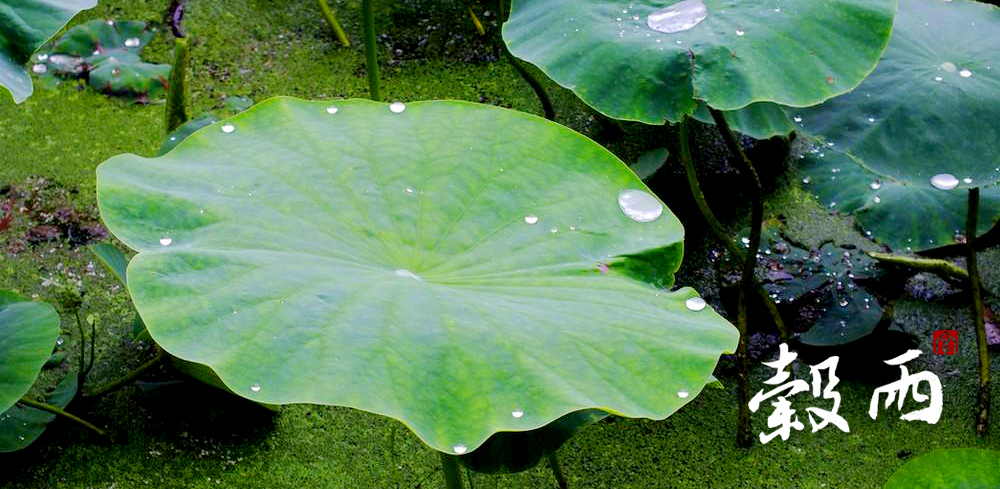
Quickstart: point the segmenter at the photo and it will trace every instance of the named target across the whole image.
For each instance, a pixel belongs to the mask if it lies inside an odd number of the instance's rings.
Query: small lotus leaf
[[[15,103],[20,103],[30,96],[33,89],[30,75],[24,68],[34,51],[58,32],[74,16],[81,11],[96,6],[96,0],[0,0],[0,85],[10,91]]]
[[[854,88],[875,66],[892,29],[897,0],[803,0],[790,3],[777,0],[753,1],[715,0],[645,0],[629,2],[606,0],[513,0],[509,20],[503,25],[503,36],[512,54],[536,65],[557,83],[574,91],[584,102],[609,117],[655,124],[678,121],[694,112],[698,100],[720,110],[732,110],[763,101],[801,107],[813,105]],[[705,17],[687,29],[668,34],[648,27],[648,16],[673,4],[691,6],[696,3],[704,5]]]
[[[776,136],[787,135],[796,130],[782,106],[769,102],[757,102],[740,109],[725,111],[723,115],[731,129],[756,139],[766,139]],[[699,103],[692,117],[701,122],[711,124],[715,123],[705,103]]]
[[[839,196],[814,188],[821,199],[850,207],[846,211],[855,211],[866,228],[895,248],[925,249],[950,242],[956,231],[964,228],[966,188],[989,187],[1000,181],[1000,123],[1000,44],[1000,7],[972,1],[901,0],[891,41],[875,71],[854,91],[813,108],[791,111],[806,132],[823,138],[833,148],[847,153],[851,158],[837,158],[852,175],[863,175],[866,180],[848,185],[842,179],[828,188]],[[1000,208],[991,197],[982,204],[981,224],[987,228],[1000,217]],[[953,176],[951,189],[938,189],[930,183],[936,175]],[[875,180],[883,186],[875,193],[867,185]],[[865,206],[877,194],[880,202],[871,209]]]
[[[45,430],[48,424],[56,419],[57,415],[21,404],[16,404],[0,415],[0,452],[12,452],[25,448],[34,442]],[[76,372],[71,371],[46,398],[47,403],[59,408],[65,408],[76,395],[78,388],[78,377]]]
[[[121,154],[98,167],[98,202],[110,231],[138,253],[129,264],[127,287],[154,340],[178,358],[208,365],[233,392],[265,404],[310,403],[350,406],[400,419],[433,448],[455,454],[474,450],[495,432],[535,430],[573,411],[595,408],[632,417],[664,418],[704,387],[722,351],[735,349],[737,330],[709,308],[690,310],[685,304],[696,292],[686,288],[671,292],[635,278],[644,275],[668,286],[681,258],[682,227],[621,161],[593,142],[557,124],[523,113],[479,104],[437,101],[390,105],[365,101],[311,102],[279,97],[193,134],[166,155],[154,159]],[[632,213],[647,223],[627,218],[617,201],[625,189],[635,190],[650,213]],[[639,210],[626,198],[626,210]]]
[[[641,155],[634,164],[629,166],[637,176],[644,181],[651,177],[666,163],[669,153],[668,148],[658,148],[646,152]]]
[[[25,301],[12,292],[0,290],[0,412],[6,411],[10,407],[28,391],[37,378],[42,367],[49,358],[59,332],[59,318],[54,308],[47,303]]]
[[[992,489],[1000,486],[1000,451],[975,448],[934,449],[909,461],[897,470],[884,485],[882,489],[907,489],[917,487],[924,489]]]

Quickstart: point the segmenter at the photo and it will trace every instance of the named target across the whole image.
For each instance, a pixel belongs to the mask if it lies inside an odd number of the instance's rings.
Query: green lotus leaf
[[[723,115],[731,129],[756,139],[766,139],[776,136],[788,135],[796,129],[782,106],[768,102],[757,102],[740,109],[725,111]],[[703,123],[714,124],[714,120],[705,104],[700,102],[691,117]]]
[[[953,449],[938,449],[919,456],[902,465],[889,479],[882,489],[904,489],[918,487],[925,489],[989,489],[1000,487],[1000,451],[975,448],[957,448]]]
[[[652,150],[647,151],[640,155],[636,162],[630,166],[634,173],[641,179],[645,181],[654,175],[666,162],[670,151],[666,148],[657,148]]]
[[[955,238],[964,233],[967,210],[967,196],[965,191],[945,191],[926,185],[912,185],[869,170],[866,164],[847,154],[825,147],[804,155],[802,169],[803,187],[817,196],[822,204],[833,210],[845,213],[853,213],[871,238],[900,252],[915,252],[955,243]],[[997,212],[1000,207],[1000,187],[991,186],[981,190],[979,215],[977,223],[979,234],[985,233],[997,219]]]
[[[140,52],[156,35],[155,29],[140,21],[116,21],[94,20],[71,29],[54,44],[51,50],[38,56],[38,62],[32,70],[49,77],[87,77],[90,85],[101,92],[145,102],[162,92],[166,86],[171,67],[167,64],[152,64],[141,61]]]
[[[109,271],[119,280],[122,285],[127,285],[126,276],[126,269],[129,260],[119,249],[112,245],[107,243],[100,243],[89,247],[90,250]]]
[[[42,367],[49,358],[59,332],[59,318],[54,308],[47,303],[25,301],[10,291],[0,291],[0,412],[6,411],[10,407],[28,391],[37,378]]]
[[[0,452],[12,452],[25,448],[34,442],[45,430],[48,424],[55,420],[57,415],[21,404],[16,404],[0,415]],[[71,371],[55,388],[46,398],[46,403],[64,409],[76,395],[78,388],[78,377],[76,371]]]
[[[852,156],[852,173],[863,173],[871,181],[883,182],[878,211],[858,216],[867,228],[895,248],[910,246],[915,249],[926,249],[929,239],[937,243],[950,242],[955,230],[964,228],[967,187],[989,187],[1000,182],[1000,124],[1000,50],[1000,8],[972,1],[904,0],[900,4],[893,35],[878,67],[855,91],[815,107],[791,112],[806,132],[823,138],[829,145]],[[866,209],[860,204],[873,198],[867,183],[837,190],[839,197],[819,192],[820,199],[846,204],[850,200],[852,209]],[[1000,217],[1000,207],[993,203],[983,206],[980,224],[988,228]],[[913,239],[919,245],[901,242],[900,238]],[[935,175],[944,185],[932,185]],[[928,209],[937,209],[929,215],[923,212]]]
[[[232,391],[255,401],[274,404],[309,403],[350,406],[400,419],[431,447],[454,454],[473,450],[495,432],[537,429],[571,412],[594,408],[631,417],[666,418],[705,386],[721,352],[736,348],[737,331],[711,309],[685,306],[697,294],[687,287],[671,293],[635,277],[651,276],[667,286],[681,259],[683,228],[619,159],[597,144],[557,124],[524,113],[478,104],[436,101],[389,105],[362,100],[313,102],[278,97],[195,133],[163,157],[116,156],[98,167],[98,202],[108,229],[138,253],[128,265],[128,287],[153,339],[172,355],[209,366]],[[651,263],[666,267],[650,274]]]
[[[698,100],[720,110],[735,110],[763,100],[797,107],[811,106],[856,87],[874,67],[889,38],[897,0],[804,0],[791,3],[774,0],[755,2],[728,0],[645,0],[630,2],[603,0],[513,0],[509,19],[503,26],[503,38],[514,55],[537,66],[557,83],[573,91],[585,102],[609,117],[655,124],[678,121],[694,112]],[[657,30],[650,27],[656,13],[670,6],[679,12]]]
[[[31,78],[24,66],[36,50],[53,36],[79,12],[96,6],[97,0],[0,0],[0,85],[10,92],[15,103],[20,103],[30,96],[33,90]]]

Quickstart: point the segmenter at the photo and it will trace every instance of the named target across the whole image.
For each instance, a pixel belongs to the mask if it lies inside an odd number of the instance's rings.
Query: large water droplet
[[[46,65],[42,63],[38,63],[32,66],[32,72],[38,74],[43,74],[47,72],[47,65]]]
[[[663,206],[655,197],[645,191],[633,189],[629,189],[623,191],[618,194],[618,204],[622,211],[630,218],[639,222],[650,222],[659,218],[663,211]]]
[[[171,244],[172,243],[172,239],[168,237],[164,237],[159,240],[160,244],[163,246],[167,246]]]
[[[335,106],[331,106],[327,108],[326,111],[329,114],[335,114],[338,112],[339,108]]]
[[[706,306],[706,302],[703,298],[699,297],[693,297],[685,300],[685,305],[689,310],[694,311],[699,311],[703,310]]]
[[[466,446],[461,444],[457,444],[452,447],[452,448],[455,453],[460,455],[466,453],[467,449],[468,450]]]
[[[129,38],[125,40],[124,45],[127,47],[138,47],[140,44],[140,39],[138,38],[132,37],[134,38]]]
[[[945,71],[951,73],[955,72],[957,70],[957,66],[952,62],[948,61],[941,63],[940,68]]]
[[[227,133],[231,133],[235,130],[235,126],[232,124],[225,124],[221,126],[221,128],[222,132]]]
[[[404,269],[398,269],[394,271],[397,276],[411,278],[415,280],[422,281],[422,280],[419,276],[408,270]]]
[[[647,26],[654,30],[665,33],[674,33],[688,30],[694,27],[707,17],[707,9],[702,0],[684,0],[665,8],[657,10],[650,14],[647,19]]]
[[[877,190],[881,188],[881,183],[877,180],[870,182],[869,187],[873,190]]]
[[[251,391],[256,393],[261,391],[261,385],[258,383],[252,383],[250,387]]]
[[[520,409],[516,409],[511,412],[512,417],[516,418],[520,418],[524,416],[524,411]]]
[[[678,390],[677,393],[678,397],[682,398],[686,398],[689,396],[689,392],[686,390]]]
[[[524,217],[524,221],[529,224],[534,224],[538,222],[538,217],[534,215],[528,215]]]
[[[394,113],[401,113],[405,111],[406,107],[404,103],[400,102],[394,102],[389,105],[389,107],[390,111]]]
[[[953,174],[936,174],[930,180],[930,184],[934,187],[943,190],[950,190],[955,188],[959,183],[958,179]]]

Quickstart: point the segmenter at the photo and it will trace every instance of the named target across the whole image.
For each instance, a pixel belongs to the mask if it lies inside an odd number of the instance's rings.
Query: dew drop
[[[867,119],[869,123],[873,123],[877,120],[874,117],[870,117]]]
[[[325,109],[328,114],[335,114],[339,111],[338,107],[334,106],[331,106]]]
[[[873,180],[869,185],[869,187],[873,190],[877,190],[881,188],[881,183],[877,180]]]
[[[413,194],[414,192],[415,191],[411,188],[405,188],[404,191],[407,194]]]
[[[751,240],[747,237],[743,237],[742,236],[741,241],[744,245],[749,245],[750,241]]]
[[[930,180],[930,184],[934,187],[943,190],[950,190],[955,188],[960,183],[955,176],[950,174],[936,174]]]
[[[802,179],[802,183],[805,184],[809,184],[811,180],[810,177],[806,177]]]
[[[43,74],[47,72],[47,65],[46,65],[42,63],[38,63],[32,66],[32,72],[38,74]]]
[[[18,436],[19,441],[24,441],[26,437],[18,435],[20,436]]]
[[[947,72],[952,73],[956,71],[957,70],[957,66],[952,62],[948,61],[941,63],[940,68],[941,69]]]
[[[735,32],[737,36],[743,36],[745,33],[746,32],[740,29],[737,29]]]
[[[937,82],[941,82],[943,79],[943,78],[939,76],[935,76],[933,79],[933,81]]]
[[[873,200],[874,203],[880,203],[881,201],[880,197],[876,196],[875,196]]]
[[[524,217],[524,221],[528,224],[534,224],[538,222],[538,217],[534,215],[528,215]]]
[[[962,69],[959,73],[960,76],[963,77],[967,78],[972,76],[972,72],[970,70],[966,69]]]
[[[172,239],[168,237],[164,237],[159,240],[159,243],[163,246],[168,246],[172,243]]]
[[[261,391],[261,385],[258,383],[252,383],[250,387],[251,391],[256,393]]]
[[[973,182],[972,178],[968,177],[967,177],[962,180],[964,184],[970,184]]]
[[[558,232],[558,228],[557,227],[553,227],[550,229],[550,233],[554,234]]]
[[[512,417],[517,418],[522,418],[524,414],[524,411],[520,409],[516,409],[511,412]]]
[[[459,455],[464,454],[468,450],[466,446],[461,444],[457,444],[452,447],[454,453],[459,454]]]
[[[131,48],[138,47],[140,44],[140,39],[138,38],[132,37],[134,38],[129,38],[125,40],[124,45],[127,47],[133,47]]]
[[[620,208],[629,218],[638,222],[650,222],[659,218],[663,211],[663,206],[655,197],[645,191],[633,189],[622,190],[618,195],[618,204]]]
[[[49,57],[49,55],[44,53],[37,55],[37,59],[40,61],[46,61]]]
[[[801,123],[803,119],[801,118],[803,117],[796,116],[794,117],[793,118],[794,122]]]
[[[221,126],[221,128],[222,132],[227,133],[231,133],[235,130],[235,126],[232,124],[225,124]]]
[[[668,33],[674,33],[688,30],[694,27],[707,17],[707,9],[702,0],[683,0],[665,8],[654,11],[648,16],[647,21],[648,27],[659,32]]]
[[[402,102],[394,102],[389,105],[389,107],[390,111],[394,113],[401,113],[405,111],[406,107],[404,103]]]
[[[703,310],[706,306],[706,302],[703,298],[699,297],[691,297],[685,301],[686,308],[692,311],[699,311]]]
[[[681,390],[677,391],[677,396],[681,398],[686,398],[689,396],[689,392],[686,390]]]

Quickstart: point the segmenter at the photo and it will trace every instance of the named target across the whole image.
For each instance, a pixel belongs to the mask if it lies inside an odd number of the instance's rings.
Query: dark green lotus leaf
[[[875,193],[866,184],[843,186],[843,179],[827,187],[838,195],[813,188],[823,201],[836,201],[845,211],[856,212],[866,228],[895,248],[925,249],[950,242],[956,230],[964,228],[967,187],[988,187],[1000,181],[1000,123],[1000,44],[1000,7],[970,1],[901,0],[893,36],[876,70],[854,91],[816,107],[791,112],[807,133],[821,137],[835,149],[848,153],[851,159],[837,158],[843,171],[885,184]],[[1000,216],[1000,208],[993,199],[983,203],[980,224],[988,229]],[[881,202],[873,207],[871,200],[877,192]],[[944,186],[931,184],[937,175]]]
[[[672,0],[647,0],[628,2],[605,0],[513,0],[510,18],[503,26],[503,37],[513,54],[536,65],[557,83],[574,91],[586,104],[613,118],[661,124],[666,121],[677,122],[694,111],[698,100],[720,110],[734,110],[762,100],[799,107],[810,106],[854,88],[874,67],[889,38],[897,0],[804,0],[791,3],[779,1],[704,0],[705,18],[689,29],[666,34],[647,26],[650,14],[677,3]],[[687,0],[686,6],[700,0]]]
[[[567,414],[543,427],[531,431],[495,433],[482,445],[471,453],[462,456],[458,459],[464,466],[473,471],[492,474],[501,473],[515,473],[533,468],[547,455],[554,452],[582,428],[589,426],[606,418],[609,414],[603,411],[591,409]]]
[[[119,249],[112,245],[107,243],[100,243],[89,247],[91,251],[108,270],[120,281],[122,285],[127,285],[126,278],[126,270],[128,263],[128,259]]]
[[[967,209],[967,191],[945,191],[926,185],[915,185],[871,171],[864,162],[828,147],[804,154],[802,169],[803,187],[817,196],[822,204],[832,210],[854,214],[871,238],[892,248],[898,252],[915,252],[954,243],[957,237],[964,233]],[[990,186],[981,190],[978,229],[980,234],[986,232],[997,219],[1000,208],[1000,187]]]
[[[738,132],[757,139],[766,139],[776,136],[788,135],[796,129],[782,106],[768,102],[757,102],[740,109],[725,111],[723,114],[731,129]],[[692,117],[702,123],[714,124],[714,121],[705,103],[699,103]]]
[[[634,164],[629,166],[637,176],[644,181],[651,177],[666,163],[669,153],[668,148],[657,148],[643,153]]]
[[[166,64],[152,64],[141,61],[140,52],[156,35],[155,29],[140,21],[116,21],[94,20],[72,28],[58,40],[48,52],[38,55],[38,61],[32,71],[50,77],[87,77],[91,86],[102,92],[145,102],[162,92],[166,86],[171,67]]]
[[[27,392],[35,381],[42,367],[49,358],[59,332],[59,318],[54,308],[48,303],[25,301],[10,291],[0,291],[0,412],[5,411]]]
[[[48,412],[20,404],[16,404],[0,415],[0,452],[12,452],[25,448],[36,440],[45,430],[48,424],[56,419],[56,415]],[[46,403],[64,409],[76,395],[78,388],[78,377],[76,371],[70,371],[68,375],[59,383],[51,393],[46,396]]]
[[[34,51],[58,32],[77,13],[96,5],[96,0],[0,0],[0,85],[10,92],[15,103],[23,102],[32,92],[32,83],[30,75],[24,68]]]
[[[431,447],[455,454],[473,450],[495,432],[537,429],[573,411],[595,408],[626,416],[660,418],[670,415],[703,388],[722,351],[735,349],[737,331],[710,308],[693,311],[684,305],[696,292],[686,288],[671,292],[635,279],[649,262],[667,266],[656,275],[661,284],[680,264],[683,229],[668,209],[651,221],[660,205],[621,161],[593,142],[557,124],[524,113],[465,102],[421,102],[403,106],[362,101],[312,102],[276,97],[217,125],[196,132],[162,158],[119,155],[98,167],[98,201],[108,229],[139,254],[129,263],[127,287],[153,338],[172,355],[209,366],[232,391],[256,401],[275,404],[310,403],[350,406],[400,419]],[[646,223],[629,218],[618,205],[620,195],[629,212]]]
[[[975,448],[934,449],[909,461],[899,468],[889,479],[882,489],[906,489],[918,487],[922,489],[992,489],[1000,486],[1000,451]]]

